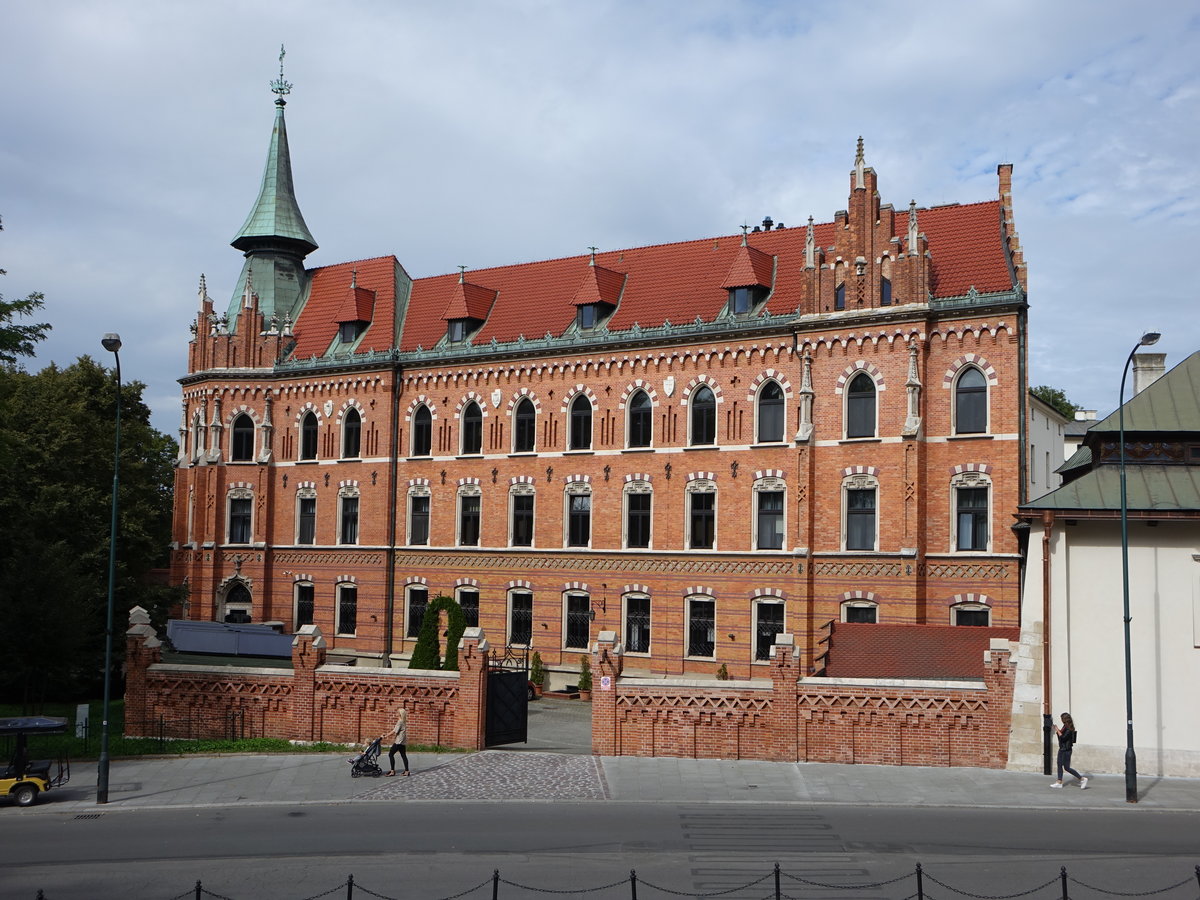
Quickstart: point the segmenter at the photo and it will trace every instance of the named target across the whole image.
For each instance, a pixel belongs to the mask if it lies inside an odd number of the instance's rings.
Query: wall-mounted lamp
[[[729,633],[727,637],[731,640],[735,640],[736,639],[734,633]]]

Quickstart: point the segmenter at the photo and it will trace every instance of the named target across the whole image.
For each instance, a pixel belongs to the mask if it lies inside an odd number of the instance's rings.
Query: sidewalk
[[[449,799],[495,801],[515,800],[625,802],[797,802],[813,804],[1061,809],[1065,808],[1200,811],[1200,779],[1139,778],[1140,801],[1136,806],[1125,803],[1123,775],[1096,776],[1085,792],[1070,784],[1060,790],[1049,789],[1052,778],[1037,774],[981,769],[904,767],[627,757],[593,757],[578,754],[490,750],[472,754],[410,754],[412,777],[351,779],[345,754],[243,755],[117,760],[111,763],[109,809]],[[74,766],[71,781],[22,814],[95,812],[95,764]]]

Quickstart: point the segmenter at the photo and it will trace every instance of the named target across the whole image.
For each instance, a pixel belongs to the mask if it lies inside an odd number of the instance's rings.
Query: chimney
[[[1133,391],[1134,395],[1139,393],[1159,379],[1165,372],[1166,353],[1141,352],[1134,354],[1133,369]]]
[[[1075,421],[1095,421],[1097,417],[1097,410],[1077,409],[1075,412]]]

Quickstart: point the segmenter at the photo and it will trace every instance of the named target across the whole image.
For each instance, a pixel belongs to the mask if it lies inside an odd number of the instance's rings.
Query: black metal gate
[[[527,742],[528,701],[528,679],[525,671],[493,669],[488,672],[485,742],[488,746]]]
[[[485,745],[490,746],[526,742],[527,736],[529,685],[528,676],[528,648],[514,648],[506,646],[503,653],[494,654],[489,665],[487,692],[487,704],[485,720]]]

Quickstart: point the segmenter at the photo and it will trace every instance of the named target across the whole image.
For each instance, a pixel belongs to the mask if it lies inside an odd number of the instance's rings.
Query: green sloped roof
[[[1125,403],[1124,424],[1125,432],[1200,432],[1200,352],[1195,352],[1148,387]],[[1087,429],[1089,433],[1120,431],[1119,409]]]
[[[1127,509],[1138,511],[1181,512],[1200,512],[1200,467],[1171,465],[1127,465]],[[1120,510],[1120,466],[1104,465],[1041,497],[1022,505],[1020,509],[1037,510]]]
[[[307,255],[318,247],[301,214],[294,193],[283,104],[278,103],[266,164],[258,198],[244,225],[231,243],[237,249],[249,251],[260,244],[256,239],[269,238],[280,238],[298,242],[302,245],[300,256]]]

